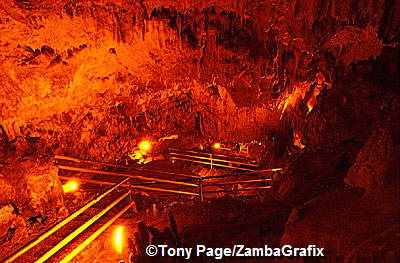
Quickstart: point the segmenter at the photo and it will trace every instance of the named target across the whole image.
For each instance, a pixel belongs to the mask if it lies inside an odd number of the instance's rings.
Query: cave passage
[[[399,178],[400,114],[400,1],[386,0],[217,0],[213,1],[129,0],[0,0],[0,262],[38,263],[43,262],[121,263],[174,262],[377,262],[396,263],[400,261],[400,182]]]

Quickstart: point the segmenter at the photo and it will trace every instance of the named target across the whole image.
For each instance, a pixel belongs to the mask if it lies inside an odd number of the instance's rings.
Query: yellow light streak
[[[88,238],[84,241],[69,254],[62,260],[61,259],[60,263],[67,263],[69,262],[84,249],[94,240],[100,235],[112,224],[121,216],[131,207],[132,207],[134,203],[132,202],[131,202],[111,219],[95,232]]]
[[[3,263],[9,263],[13,262],[19,257],[41,242],[48,237],[54,233],[62,227],[67,224],[82,213],[92,206],[98,202],[121,185],[129,180],[129,178],[125,178],[120,182],[118,183],[113,187],[97,197],[75,212],[64,219],[49,230],[30,243],[19,250],[14,254],[5,260]]]
[[[178,181],[168,180],[142,176],[129,174],[125,173],[110,172],[98,170],[89,169],[83,168],[79,168],[70,166],[58,165],[57,167],[60,169],[65,170],[81,172],[96,174],[107,175],[111,175],[120,176],[138,179],[148,181],[164,182],[167,183],[179,185],[183,185],[197,187],[199,186],[195,184]]]
[[[117,204],[131,193],[128,191],[117,199],[103,210],[87,221],[73,232],[48,251],[37,260],[36,259],[35,263],[42,263],[44,262],[51,257],[69,243],[75,238],[89,227],[110,210]]]
[[[114,241],[115,249],[116,249],[118,253],[122,253],[123,247],[123,226],[118,226],[115,232],[115,237]]]

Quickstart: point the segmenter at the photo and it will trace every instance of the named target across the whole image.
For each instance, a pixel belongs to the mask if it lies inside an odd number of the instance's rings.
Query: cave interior
[[[15,260],[9,258],[43,233],[122,180],[117,194],[125,193],[130,208],[73,258],[70,262],[215,262],[214,256],[192,256],[188,261],[177,255],[148,257],[145,250],[148,245],[167,245],[173,248],[203,245],[213,248],[230,248],[236,245],[279,248],[285,245],[302,248],[313,245],[324,249],[324,257],[224,257],[223,262],[379,262],[400,262],[399,125],[400,1],[391,0],[105,0],[0,0],[0,262],[39,262],[36,252],[52,248],[31,249]],[[84,238],[79,236],[45,262],[60,262]],[[105,225],[111,216],[106,216],[80,235],[88,235]],[[120,239],[118,248],[113,240],[115,235]],[[122,203],[109,211],[121,209]]]

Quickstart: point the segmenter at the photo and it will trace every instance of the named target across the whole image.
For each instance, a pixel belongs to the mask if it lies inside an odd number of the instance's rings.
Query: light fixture
[[[216,149],[220,149],[221,148],[221,144],[217,142],[218,143],[216,143],[212,146]]]
[[[124,230],[123,226],[118,226],[115,231],[114,236],[114,244],[115,248],[118,253],[122,253],[123,247],[123,230]]]
[[[79,182],[71,180],[72,181],[69,181],[63,185],[62,186],[64,193],[74,192],[78,190],[79,188]]]
[[[151,150],[151,142],[144,140],[145,141],[141,141],[138,146],[139,146],[139,149],[144,152],[147,152]]]

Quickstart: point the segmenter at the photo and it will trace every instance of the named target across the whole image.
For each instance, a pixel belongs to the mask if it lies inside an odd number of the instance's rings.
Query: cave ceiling
[[[278,124],[285,113],[295,108],[299,102],[307,98],[309,110],[315,105],[315,86],[324,85],[330,89],[338,86],[338,69],[342,71],[359,62],[378,59],[385,47],[396,48],[399,42],[399,1],[354,1],[270,0],[244,1],[188,1],[110,1],[66,1],[2,0],[0,5],[0,123],[10,140],[25,133],[42,138],[57,138],[58,142],[75,136],[77,142],[93,144],[94,129],[96,141],[118,140],[122,137],[135,136],[146,131],[169,132],[184,131],[224,137],[232,136],[233,131],[252,136]]]

